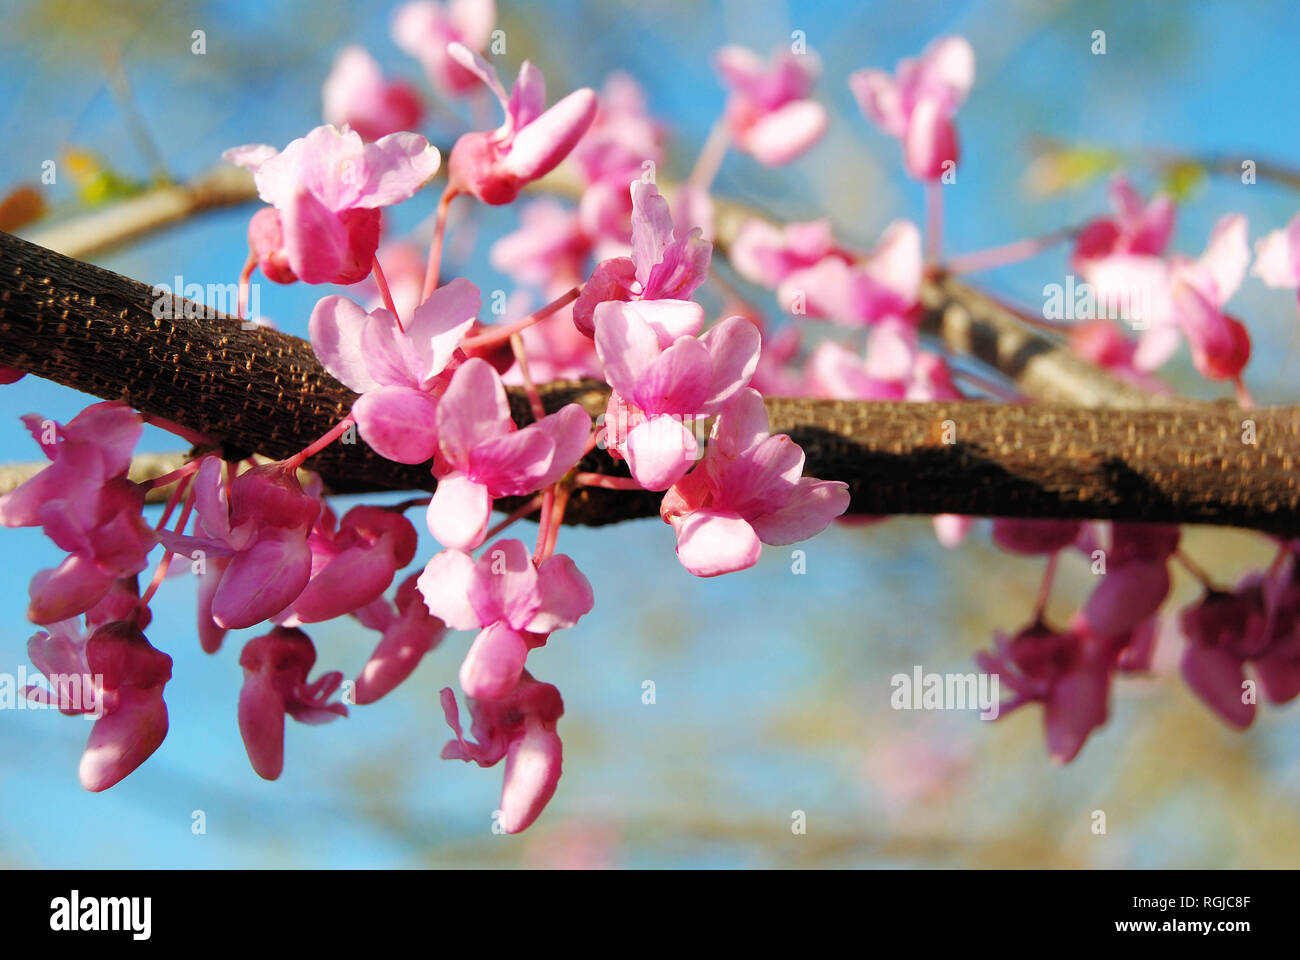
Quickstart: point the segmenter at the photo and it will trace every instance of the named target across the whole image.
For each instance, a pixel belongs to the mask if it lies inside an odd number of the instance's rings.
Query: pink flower
[[[804,453],[786,434],[771,436],[762,396],[752,389],[744,389],[729,403],[717,419],[702,463],[665,493],[660,516],[673,527],[677,540],[677,554],[684,567],[696,576],[709,577],[748,568],[758,561],[762,543],[785,546],[814,536],[848,508],[850,499],[847,483],[803,477]]]
[[[773,290],[791,274],[815,265],[828,256],[837,255],[842,259],[849,259],[834,242],[829,219],[778,226],[764,220],[755,218],[748,221],[741,227],[730,249],[730,262],[741,275],[753,283]]]
[[[95,605],[119,578],[143,571],[157,537],[142,516],[145,488],[127,479],[131,456],[142,429],[141,419],[124,404],[108,402],[90,405],[64,427],[34,414],[21,418],[52,464],[0,499],[0,524],[9,527],[40,526],[59,548],[70,554],[56,569],[40,571],[31,580],[28,618],[37,623],[50,623],[78,615]]]
[[[1081,265],[1116,256],[1162,256],[1168,244],[1174,224],[1176,208],[1171,198],[1165,193],[1157,194],[1145,205],[1129,180],[1122,173],[1111,180],[1107,191],[1114,215],[1091,220],[1076,236],[1073,259],[1076,264]]]
[[[1256,258],[1251,272],[1262,279],[1267,286],[1275,288],[1300,288],[1300,215],[1296,215],[1284,228],[1273,231],[1256,242]]]
[[[297,628],[276,627],[269,633],[249,641],[241,653],[239,662],[244,671],[244,681],[239,698],[238,717],[239,727],[251,764],[258,775],[268,780],[277,780],[283,768],[284,738],[284,718],[286,714],[303,723],[321,724],[349,714],[342,702],[328,702],[343,680],[342,672],[325,673],[309,684],[307,677],[317,657],[311,639]]]
[[[941,177],[948,162],[956,163],[959,159],[958,140],[953,118],[974,83],[975,63],[973,50],[964,38],[955,35],[941,38],[929,44],[918,59],[906,58],[898,63],[894,77],[878,69],[861,69],[850,76],[849,85],[863,114],[885,132],[902,142],[907,172],[916,179],[934,181]]]
[[[54,704],[66,715],[87,714],[97,717],[80,763],[79,775],[82,786],[93,793],[112,787],[144,762],[163,743],[169,724],[162,691],[171,676],[172,658],[152,647],[134,620],[117,620],[98,627],[84,641],[72,621],[65,621],[33,636],[27,646],[32,663],[51,681],[52,692],[31,686],[24,692],[29,699]]]
[[[320,508],[318,501],[302,490],[293,467],[284,462],[259,465],[236,477],[227,488],[222,476],[222,462],[215,457],[205,457],[195,476],[193,487],[201,535],[188,536],[165,531],[159,534],[165,546],[180,556],[206,565],[214,558],[225,561],[217,579],[200,590],[212,590],[209,602],[212,620],[219,628],[234,629],[249,627],[278,614],[292,604],[307,585],[312,573],[312,553],[307,540]]]
[[[1024,554],[1051,554],[1074,544],[1082,530],[1082,522],[1075,520],[998,518],[993,521],[992,538],[995,544],[1008,552]]]
[[[416,133],[393,133],[367,145],[354,130],[323,125],[289,144],[282,153],[267,145],[248,145],[224,151],[225,160],[251,169],[261,199],[275,208],[284,240],[284,257],[295,276],[307,283],[356,283],[370,273],[379,238],[379,208],[408,200],[436,174],[441,160],[438,150]],[[268,258],[267,250],[253,247],[260,260]]]
[[[1224,306],[1241,284],[1250,257],[1247,241],[1247,223],[1244,216],[1228,214],[1216,223],[1205,252],[1196,262],[1178,261],[1173,264],[1171,289],[1175,315],[1182,333],[1187,339],[1196,368],[1206,379],[1229,380],[1238,378],[1250,356],[1251,342],[1244,325],[1224,312]]]
[[[456,736],[443,747],[443,759],[459,759],[486,767],[493,766],[504,757],[506,761],[499,822],[508,833],[520,833],[534,822],[554,794],[561,773],[562,745],[555,728],[564,708],[558,689],[552,685],[538,682],[525,671],[519,684],[506,700],[482,701],[469,697],[467,704],[472,720],[471,733],[478,742],[465,741],[454,694],[449,687],[441,690],[441,699],[446,719]]]
[[[582,267],[591,249],[591,244],[581,226],[577,212],[564,206],[554,199],[547,198],[531,202],[521,210],[519,229],[496,240],[490,251],[490,260],[494,269],[511,277],[518,282],[546,289],[567,288],[579,284],[582,274]]]
[[[590,584],[569,557],[558,553],[535,567],[521,541],[511,539],[498,541],[485,550],[477,562],[460,550],[445,550],[432,558],[419,578],[419,587],[430,612],[455,630],[480,629],[460,669],[460,683],[468,696],[482,700],[499,700],[509,695],[520,681],[529,649],[543,645],[552,631],[573,626],[595,604]]]
[[[1180,532],[1176,526],[1116,523],[1111,525],[1110,543],[1106,547],[1085,536],[1078,545],[1083,553],[1091,557],[1096,549],[1102,549],[1105,560],[1105,572],[1080,613],[1091,634],[1101,637],[1111,637],[1127,634],[1155,615],[1169,594],[1171,584],[1167,560],[1177,549]]]
[[[469,281],[459,277],[437,289],[409,318],[405,330],[398,329],[397,320],[383,307],[366,313],[358,304],[339,296],[325,297],[314,307],[308,328],[314,352],[327,371],[361,396],[351,410],[363,439],[381,456],[401,463],[423,463],[436,451],[435,412],[438,398],[449,379],[445,374],[475,319],[481,303],[478,289]]]
[[[454,146],[449,160],[448,189],[456,193],[470,193],[491,205],[511,203],[523,186],[548,174],[567,156],[588,129],[596,113],[596,96],[590,88],[579,89],[545,110],[546,86],[540,70],[525,60],[511,94],[507,97],[494,68],[478,54],[456,42],[449,46],[448,53],[482,80],[499,100],[505,114],[505,123],[494,131],[465,133]]]
[[[696,417],[713,415],[748,384],[757,366],[762,341],[756,327],[744,317],[728,317],[697,339],[695,317],[680,306],[697,306],[679,301],[645,301],[632,303],[602,302],[596,312],[596,347],[612,390],[605,415],[605,442],[611,453],[627,461],[631,474],[645,489],[664,490],[684,475],[698,455],[698,445],[690,424]]]
[[[307,541],[313,557],[310,582],[292,603],[293,625],[325,621],[357,610],[376,600],[391,583],[397,571],[413,560],[417,547],[417,534],[413,525],[400,513],[380,507],[358,506],[346,512],[335,531],[333,514],[326,507]]]
[[[595,336],[595,309],[601,302],[665,301],[681,314],[680,324],[699,328],[703,322],[703,309],[688,300],[707,277],[713,245],[702,239],[701,231],[695,230],[681,239],[675,238],[673,221],[669,206],[654,184],[636,180],[631,183],[632,213],[632,255],[603,261],[597,265],[574,306],[574,322],[585,335]]]
[[[446,626],[442,620],[430,614],[417,587],[418,575],[413,574],[402,583],[396,592],[395,603],[380,597],[356,611],[356,616],[365,627],[382,632],[382,637],[356,679],[353,700],[358,706],[372,703],[384,696],[411,675],[423,657],[437,646],[445,636]]]
[[[598,99],[596,115],[589,129],[572,152],[574,163],[588,184],[610,183],[626,201],[626,184],[642,175],[646,161],[657,164],[662,161],[664,133],[662,126],[649,115],[644,92],[631,76],[617,71],[610,74]]]
[[[1294,551],[1276,578],[1249,575],[1232,592],[1208,589],[1200,601],[1182,612],[1180,622],[1187,639],[1180,666],[1187,685],[1228,724],[1243,730],[1253,722],[1256,705],[1253,697],[1246,697],[1246,665],[1250,663],[1264,695],[1275,704],[1287,703],[1300,693],[1300,585]]]
[[[433,2],[413,2],[404,4],[396,10],[392,20],[391,35],[396,46],[419,61],[425,70],[431,84],[444,95],[454,97],[464,96],[478,89],[479,78],[447,53],[449,44],[457,42],[482,53],[487,47],[496,17],[494,0],[451,0],[445,4]]]
[[[512,419],[507,396],[499,375],[482,359],[472,358],[457,368],[434,416],[439,449],[433,467],[438,484],[427,511],[428,529],[444,546],[469,550],[480,544],[486,530],[494,498],[521,495],[537,491],[559,480],[581,460],[591,428],[591,419],[579,404],[572,404],[519,430]]]
[[[793,314],[828,319],[844,326],[857,327],[873,324],[887,317],[911,318],[919,302],[922,267],[920,231],[910,221],[895,221],[887,227],[877,245],[856,263],[850,263],[839,253],[828,254],[811,266],[791,271],[778,286],[778,299],[784,309]]]
[[[796,54],[785,50],[777,52],[771,62],[766,63],[753,51],[737,46],[726,46],[715,54],[715,66],[729,92],[725,116],[731,136],[739,149],[754,156],[760,163],[774,166],[788,163],[811,147],[824,133],[828,122],[825,107],[809,98],[820,71],[820,62],[813,53]]]
[[[1044,709],[1044,725],[1049,753],[1055,763],[1066,764],[1075,758],[1092,730],[1104,724],[1107,718],[1110,680],[1115,663],[1115,644],[1091,636],[1077,626],[1060,633],[1040,623],[1025,628],[1011,638],[999,632],[995,638],[995,652],[977,652],[976,661],[981,670],[995,675],[1016,695],[1011,702],[1001,705],[1000,717],[1029,702],[1042,702]]]
[[[364,140],[377,140],[386,135],[413,129],[420,121],[423,111],[418,95],[410,85],[400,80],[386,80],[379,65],[362,46],[349,45],[338,54],[323,89],[324,115],[326,122],[338,127],[351,126]]]

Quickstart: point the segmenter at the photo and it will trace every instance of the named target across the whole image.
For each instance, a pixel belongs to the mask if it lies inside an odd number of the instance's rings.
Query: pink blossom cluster
[[[453,735],[441,756],[491,766],[505,760],[501,818],[508,833],[527,829],[554,795],[561,774],[560,691],[531,675],[528,656],[594,609],[593,587],[574,559],[555,550],[569,503],[586,488],[655,492],[683,568],[702,578],[751,568],[763,549],[811,539],[850,508],[849,484],[806,476],[804,450],[788,435],[772,433],[763,394],[956,404],[972,392],[997,393],[922,335],[922,291],[937,248],[935,208],[925,229],[899,218],[864,250],[836,241],[829,220],[744,223],[724,252],[741,288],[770,294],[786,322],[776,325],[716,270],[711,180],[730,148],[766,166],[795,162],[823,136],[830,118],[813,94],[821,64],[810,51],[780,51],[768,60],[733,46],[714,59],[727,96],[693,174],[666,197],[656,182],[668,138],[634,79],[622,73],[549,102],[541,70],[524,61],[509,92],[489,59],[496,13],[490,0],[407,3],[395,12],[391,33],[442,98],[501,108],[500,126],[463,132],[449,152],[426,259],[387,229],[381,210],[420,197],[443,167],[441,153],[413,128],[424,118],[422,95],[355,45],[341,51],[323,88],[324,123],[284,147],[236,146],[225,158],[251,170],[263,207],[249,221],[249,264],[274,282],[355,285],[358,299],[331,292],[315,303],[307,327],[322,368],[357,395],[348,415],[322,437],[283,461],[202,456],[165,476],[138,483],[127,475],[144,421],[120,403],[94,404],[64,427],[31,415],[24,420],[51,464],[0,501],[0,524],[42,528],[67,559],[31,579],[32,661],[51,681],[26,696],[96,720],[80,768],[87,789],[112,787],[163,743],[172,660],[145,639],[151,597],[168,578],[196,577],[198,643],[217,656],[229,630],[256,630],[237,656],[244,675],[235,717],[255,773],[272,780],[283,772],[285,719],[324,724],[390,694],[453,630],[474,632],[458,671],[473,740],[466,740],[454,691],[443,689],[440,702]],[[991,530],[999,548],[1049,558],[1042,598],[1029,623],[977,658],[1013,692],[1007,709],[1040,702],[1050,756],[1067,763],[1106,719],[1113,678],[1152,669],[1173,563],[1187,563],[1176,527],[999,519]],[[1145,292],[1124,318],[1142,330],[1133,341],[1112,324],[1080,324],[1068,332],[1080,356],[1146,384],[1184,341],[1204,377],[1240,383],[1252,347],[1244,325],[1225,311],[1250,262],[1245,218],[1224,216],[1197,259],[1168,255],[1176,211],[1168,196],[1144,203],[1125,178],[1111,184],[1112,213],[1075,231],[1071,267],[1106,297]],[[1248,673],[1276,704],[1300,694],[1300,548],[1283,542],[1273,567],[1227,590],[1207,583],[1204,597],[1181,613],[1183,675],[1191,689],[1231,725],[1248,726],[1255,708],[1239,696]],[[902,145],[905,170],[933,192],[961,159],[954,117],[975,84],[975,55],[966,40],[949,35],[889,72],[865,68],[847,81],[866,117]],[[541,198],[522,201],[517,226],[491,247],[492,266],[546,299],[538,310],[521,291],[485,323],[481,288],[463,275],[440,283],[452,200],[507,206],[561,167],[577,203]],[[395,504],[357,504],[338,516],[308,460],[353,432],[380,458],[427,468],[431,497]],[[316,668],[317,650],[305,628],[347,616],[378,637],[354,681]],[[1059,561],[1073,552],[1106,565],[1088,599],[1063,627],[1048,625],[1045,600]],[[1260,242],[1254,271],[1271,286],[1300,287],[1300,218]],[[597,419],[578,402],[548,409],[538,380],[598,377],[610,390]],[[935,517],[938,539],[955,547],[973,524],[972,517]],[[424,565],[410,507],[425,506],[425,529],[441,546]],[[537,519],[536,546],[500,534],[525,517]],[[157,523],[143,516],[152,489],[173,491]],[[721,294],[723,313],[711,323],[700,292]],[[143,593],[137,579],[158,546],[163,556]]]

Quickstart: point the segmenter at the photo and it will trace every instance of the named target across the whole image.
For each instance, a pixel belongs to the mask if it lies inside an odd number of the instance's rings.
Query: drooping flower
[[[277,225],[283,240],[283,259],[296,278],[309,283],[357,283],[370,273],[380,233],[380,208],[408,200],[438,172],[441,156],[421,135],[406,132],[390,134],[367,144],[356,131],[326,124],[291,142],[282,152],[268,145],[248,145],[225,150],[224,159],[252,170],[260,198],[274,208],[279,223],[273,225],[266,215],[259,236],[273,237]],[[278,251],[270,251],[265,241],[252,247],[260,262],[275,261]]]
[[[304,492],[291,465],[284,461],[259,465],[236,477],[227,488],[222,476],[222,462],[216,457],[205,457],[194,478],[193,488],[200,532],[192,536],[162,530],[160,537],[168,549],[205,567],[214,560],[223,561],[205,573],[215,578],[200,584],[202,590],[211,590],[210,599],[201,604],[210,607],[211,620],[218,628],[231,629],[247,628],[276,615],[290,606],[308,584],[312,570],[312,553],[307,539],[319,512],[319,501]]]
[[[172,659],[149,644],[135,618],[104,623],[83,640],[73,621],[64,621],[32,637],[27,647],[33,664],[51,681],[51,691],[30,687],[24,692],[30,699],[55,705],[66,715],[87,714],[96,717],[78,772],[83,788],[96,792],[111,788],[143,763],[160,746],[168,730],[168,717],[162,690],[171,677]]]
[[[285,714],[302,723],[321,724],[349,714],[343,703],[328,701],[343,681],[343,674],[337,671],[326,673],[309,683],[308,675],[316,660],[316,651],[309,637],[300,629],[276,627],[269,633],[250,640],[241,652],[240,665],[244,671],[244,682],[240,692],[238,714],[239,727],[251,764],[258,775],[268,780],[277,780],[283,768]]]
[[[462,44],[454,43],[447,48],[450,56],[480,79],[497,96],[506,117],[503,125],[493,131],[479,131],[463,134],[452,148],[448,171],[448,189],[456,193],[469,193],[486,203],[496,205],[511,203],[526,184],[546,175],[563,161],[588,129],[596,112],[596,95],[589,87],[576,90],[546,110],[545,82],[540,71],[526,60],[508,98],[492,64]]]
[[[435,414],[437,400],[449,379],[446,372],[476,318],[481,302],[478,289],[469,281],[460,277],[436,289],[408,318],[404,332],[388,309],[377,308],[367,313],[358,304],[340,296],[325,297],[314,307],[308,327],[314,352],[327,371],[361,396],[351,410],[363,439],[381,456],[401,463],[423,463],[432,457],[436,448]]]
[[[69,556],[56,568],[39,572],[31,580],[28,616],[34,623],[50,623],[75,616],[93,607],[121,577],[135,574],[146,568],[148,554],[157,541],[153,531],[142,516],[145,488],[127,479],[131,456],[142,430],[142,420],[123,403],[109,402],[90,405],[65,426],[32,414],[22,419],[52,464],[0,498],[0,524],[9,527],[39,526]]]
[[[552,631],[570,627],[593,608],[594,600],[590,584],[568,555],[556,554],[535,567],[521,541],[507,538],[490,545],[476,561],[461,550],[445,550],[434,556],[419,579],[419,587],[429,611],[455,630],[480,630],[460,669],[460,682],[467,695],[482,700],[498,700],[508,695],[520,680],[529,650],[545,644]]]
[[[678,323],[684,327],[694,325],[696,333],[703,322],[703,309],[688,299],[707,277],[712,254],[712,244],[704,240],[698,229],[679,239],[675,235],[671,210],[655,185],[637,179],[630,184],[632,203],[632,256],[608,259],[598,263],[573,307],[574,324],[587,336],[595,336],[595,310],[603,302],[657,301],[669,305],[658,309],[662,313],[670,307],[680,315]]]
[[[581,460],[591,428],[591,418],[579,404],[571,404],[521,429],[513,421],[504,385],[495,370],[484,360],[473,357],[457,368],[434,416],[438,447],[433,467],[438,483],[427,512],[429,531],[445,546],[465,550],[479,546],[486,530],[494,498],[528,494],[558,481]]]
[[[697,467],[666,492],[661,507],[661,517],[672,526],[677,538],[677,555],[686,569],[697,576],[708,577],[751,567],[758,560],[762,544],[784,545],[811,538],[844,512],[849,504],[848,485],[840,481],[824,481],[802,476],[804,453],[786,434],[771,436],[763,397],[751,389],[744,389],[726,406],[716,420],[704,458]]]
[[[828,124],[827,112],[821,104],[809,97],[820,71],[820,60],[811,52],[798,54],[787,50],[778,51],[768,64],[752,50],[732,45],[718,50],[713,61],[729,92],[725,117],[733,141],[740,150],[750,154],[761,163],[774,166],[788,163],[807,150],[821,138]]]
[[[992,539],[995,544],[1008,552],[1024,554],[1051,554],[1070,546],[1078,539],[1082,530],[1082,522],[1077,520],[997,518],[993,522]]]
[[[504,700],[486,701],[468,698],[467,704],[472,720],[471,733],[477,742],[467,741],[463,735],[455,695],[449,687],[441,690],[441,701],[447,721],[456,736],[443,747],[443,759],[459,759],[488,768],[504,758],[506,762],[500,812],[500,823],[507,833],[520,833],[534,822],[554,794],[562,768],[562,745],[555,727],[563,711],[563,701],[554,685],[538,682],[526,670],[511,695]]]
[[[423,110],[417,91],[404,81],[385,79],[379,65],[363,47],[354,44],[346,47],[337,55],[323,89],[323,112],[325,121],[337,127],[351,126],[364,140],[374,141],[390,134],[410,130],[418,126]]]
[[[595,343],[611,390],[604,423],[607,450],[627,462],[633,477],[646,489],[662,491],[678,480],[699,456],[693,427],[695,418],[713,415],[749,383],[757,364],[762,342],[756,326],[742,316],[726,318],[699,337],[694,311],[681,310],[682,301],[644,301],[631,303],[605,302],[597,307]]]
[[[379,507],[361,505],[348,510],[335,529],[333,513],[325,509],[308,539],[308,545],[312,553],[312,570],[309,582],[292,604],[292,614],[297,623],[321,622],[350,613],[371,603],[389,587],[397,571],[413,560],[418,545],[415,527],[400,513]]]
[[[973,85],[975,73],[974,51],[965,39],[955,35],[940,38],[929,44],[918,58],[906,58],[900,61],[893,76],[879,69],[866,69],[855,72],[849,78],[849,85],[863,114],[886,133],[898,139],[903,145],[905,166],[909,174],[916,179],[934,181],[942,176],[948,163],[956,163],[961,156],[953,118]]]
[[[1115,523],[1110,526],[1110,542],[1104,546],[1086,536],[1079,538],[1078,546],[1085,555],[1093,556],[1095,550],[1102,549],[1105,562],[1100,581],[1089,597],[1080,615],[1093,635],[1111,637],[1129,633],[1157,612],[1169,594],[1171,583],[1167,562],[1178,547],[1180,532],[1177,526]]]
[[[473,50],[481,52],[486,50],[496,18],[495,3],[491,0],[451,0],[446,4],[424,0],[404,4],[394,12],[390,34],[397,47],[420,62],[433,86],[444,95],[454,97],[464,96],[479,89],[479,78],[447,53],[450,43],[460,43]]]
[[[442,620],[430,614],[417,585],[419,575],[413,574],[400,585],[392,602],[382,597],[357,610],[355,615],[363,625],[382,634],[380,640],[355,681],[353,700],[358,706],[372,703],[384,696],[411,675],[423,657],[440,643],[447,629]]]

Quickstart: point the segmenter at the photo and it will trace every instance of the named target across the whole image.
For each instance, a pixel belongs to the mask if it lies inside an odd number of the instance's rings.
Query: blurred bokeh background
[[[939,547],[926,518],[901,518],[876,526],[835,528],[805,545],[807,573],[794,574],[789,549],[768,548],[756,569],[707,582],[690,577],[673,558],[671,531],[653,519],[598,531],[566,528],[559,542],[593,580],[597,609],[530,659],[530,669],[564,693],[565,776],[545,816],[521,838],[491,832],[502,772],[437,759],[447,735],[436,692],[454,681],[468,636],[453,634],[395,694],[328,727],[289,726],[284,777],[264,783],[249,768],[235,722],[240,634],[212,658],[198,650],[190,584],[173,580],[155,600],[150,639],[174,658],[168,740],[142,768],[102,796],[81,791],[75,767],[90,724],[43,711],[0,710],[0,863],[9,866],[115,867],[730,866],[1236,867],[1300,865],[1300,715],[1265,705],[1250,733],[1228,731],[1177,679],[1178,637],[1164,635],[1153,679],[1120,678],[1109,722],[1065,769],[1048,763],[1037,707],[985,724],[973,714],[890,710],[890,676],[913,669],[965,672],[996,630],[1018,629],[1031,609],[1042,561],[999,554],[979,527],[960,550]],[[1161,185],[1152,151],[1300,164],[1298,16],[1292,3],[1031,2],[1027,0],[787,3],[776,0],[501,3],[498,24],[507,34],[506,77],[527,57],[542,66],[552,98],[621,68],[636,78],[671,131],[669,175],[685,174],[725,100],[709,58],[726,41],[769,52],[801,29],[824,63],[818,96],[833,112],[829,135],[791,167],[773,170],[730,155],[715,188],[789,220],[831,215],[844,238],[866,245],[892,218],[921,218],[920,188],[903,176],[898,148],[860,117],[844,80],[853,68],[892,65],[944,32],[962,32],[977,50],[977,85],[958,119],[964,150],[959,183],[945,189],[947,249],[971,251],[1077,223],[1106,207],[1102,180],[1045,196],[1031,190],[1035,137],[1123,151],[1143,189]],[[225,147],[254,141],[283,145],[320,122],[321,85],[339,48],[358,41],[391,72],[421,81],[420,70],[388,38],[392,4],[194,0],[0,0],[0,188],[39,179],[43,161],[93,149],[110,194],[163,170],[180,179],[212,167]],[[248,207],[211,214],[95,258],[106,267],[147,282],[233,282],[245,258]],[[1232,210],[1249,215],[1252,239],[1287,222],[1300,200],[1282,186],[1181,173],[1176,250],[1198,254],[1215,219]],[[1297,402],[1295,299],[1249,279],[1233,303],[1258,345],[1246,379],[1261,403]],[[0,673],[25,665],[27,579],[58,558],[38,531],[0,535]],[[30,377],[0,390],[0,462],[37,458],[17,416],[31,411],[66,421],[89,399]],[[487,289],[507,286],[486,261],[488,243],[516,222],[513,209],[477,211],[449,252],[453,267]],[[1226,583],[1271,555],[1260,537],[1192,530],[1187,551]],[[980,278],[991,290],[1031,305],[1067,271],[1063,250]],[[356,675],[376,636],[342,621],[313,630],[323,667]],[[261,284],[261,311],[300,336],[320,288]],[[1091,586],[1083,560],[1067,559],[1049,612],[1060,622]],[[466,127],[456,105],[439,104],[425,86],[434,113],[424,133],[444,144]],[[63,216],[84,208],[94,191],[62,174],[47,196]],[[395,211],[393,231],[415,229],[437,199],[429,192]],[[1212,397],[1182,355],[1171,376],[1186,391]],[[1170,610],[1195,599],[1199,587],[1182,578]],[[176,449],[176,439],[150,431],[145,449]],[[1106,30],[1106,55],[1090,53],[1093,30]],[[193,30],[206,31],[206,54],[191,54]],[[1106,812],[1106,835],[1092,833],[1093,811]],[[794,811],[807,815],[806,835],[791,832]],[[656,703],[642,703],[643,681],[655,682]],[[204,811],[207,833],[192,833],[194,811]]]

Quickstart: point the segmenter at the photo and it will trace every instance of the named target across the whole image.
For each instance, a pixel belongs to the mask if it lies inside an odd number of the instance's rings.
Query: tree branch
[[[1300,487],[1293,472],[1300,461],[1300,407],[1246,412],[1225,404],[1170,410],[1105,410],[1051,405],[1017,406],[981,402],[897,403],[774,398],[768,402],[774,432],[788,432],[806,449],[808,474],[850,483],[853,512],[858,514],[947,513],[1237,525],[1286,536],[1300,535]],[[278,459],[295,453],[345,416],[356,396],[322,369],[304,340],[273,330],[241,328],[239,321],[173,296],[171,319],[156,318],[151,287],[0,233],[0,362],[101,397],[122,400],[146,414],[165,418],[212,438],[231,457],[260,453]],[[335,444],[308,463],[335,493],[434,488],[427,467],[401,465],[379,458],[363,444]],[[656,513],[659,495],[583,488],[573,500],[566,521],[598,525]],[[607,387],[589,382],[545,384],[541,389],[547,410],[578,401],[593,415],[603,411]],[[598,451],[585,461],[582,469],[626,473]],[[514,390],[511,405],[517,423],[531,420],[526,399]],[[1253,421],[1256,444],[1243,443],[1243,420]]]
[[[1179,404],[1178,398],[1153,396],[1072,354],[1069,350],[1028,327],[1012,310],[961,282],[940,276],[922,279],[923,331],[938,338],[953,353],[972,356],[1008,377],[1022,394],[1039,400],[1079,404],[1091,407],[1142,407]],[[251,173],[229,166],[216,169],[186,184],[161,187],[69,221],[28,233],[25,239],[79,260],[211,209],[257,201]],[[715,245],[723,256],[748,219],[771,219],[733,199],[715,197]],[[562,167],[529,189],[576,198],[582,194],[582,184]],[[674,185],[665,183],[662,188],[671,195]]]

